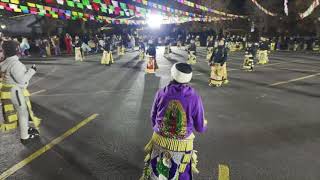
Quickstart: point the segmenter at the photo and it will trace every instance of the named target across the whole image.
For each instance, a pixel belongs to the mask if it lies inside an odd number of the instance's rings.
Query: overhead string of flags
[[[247,16],[233,14],[227,13],[211,8],[209,8],[205,6],[185,0],[174,0],[181,4],[187,5],[187,6],[201,10],[205,12],[208,12],[223,16],[234,18],[247,18]]]
[[[145,20],[141,20],[125,19],[129,17],[145,18],[150,14],[161,14],[164,18],[164,23],[182,23],[192,21],[198,21],[207,22],[225,20],[232,20],[236,18],[246,18],[246,16],[235,15],[226,13],[202,6],[198,4],[192,3],[190,1],[180,0],[175,0],[179,3],[182,3],[188,6],[208,12],[212,12],[221,16],[221,17],[205,15],[200,15],[195,13],[177,9],[145,0],[131,0],[135,3],[126,3],[113,0],[44,0],[45,4],[35,3],[34,1],[30,2],[22,0],[0,0],[0,9],[12,12],[28,14],[50,17],[55,19],[76,20],[88,21],[89,20],[105,23],[118,24],[146,24]],[[115,16],[119,17],[121,18],[115,18]]]

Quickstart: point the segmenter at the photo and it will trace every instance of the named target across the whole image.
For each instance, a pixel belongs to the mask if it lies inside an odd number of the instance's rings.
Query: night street
[[[115,56],[115,64],[108,66],[100,65],[101,54],[87,56],[84,62],[74,62],[74,57],[25,58],[21,61],[28,66],[34,64],[38,65],[38,72],[30,83],[29,90],[32,94],[31,99],[34,111],[42,119],[40,142],[23,146],[19,140],[19,132],[2,133],[0,137],[0,180],[5,171],[20,162],[27,162],[23,167],[16,167],[13,174],[6,179],[11,180],[72,180],[99,179],[122,180],[137,180],[142,174],[144,154],[143,150],[152,135],[150,112],[156,91],[171,81],[170,68],[175,62],[186,62],[187,52],[174,47],[169,59],[163,57],[164,47],[158,47],[157,58],[160,70],[155,74],[145,74],[146,61],[140,61],[138,51],[126,53],[123,57]],[[222,88],[208,87],[210,68],[205,58],[206,54],[205,48],[199,48],[198,53],[198,62],[193,67],[193,78],[190,84],[197,89],[203,100],[209,129],[203,134],[196,134],[195,147],[198,153],[200,175],[194,176],[200,180],[215,180],[229,172],[231,180],[320,180],[320,160],[318,156],[320,145],[320,123],[319,119],[320,95],[320,54],[300,52],[271,52],[270,63],[265,65],[256,65],[254,73],[241,70],[244,52],[232,52],[227,62],[230,83]],[[35,153],[41,156],[28,161],[27,157],[59,137],[63,138],[48,151]],[[87,118],[87,122],[77,129],[73,128]],[[74,134],[63,134],[75,129]]]

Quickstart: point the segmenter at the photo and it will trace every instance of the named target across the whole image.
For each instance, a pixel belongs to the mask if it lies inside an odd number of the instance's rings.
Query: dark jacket
[[[145,44],[142,42],[140,42],[139,45],[139,49],[143,51],[145,51]]]
[[[211,57],[210,62],[210,64],[219,63],[222,65],[227,61],[228,57],[228,51],[226,47],[224,46],[218,46],[218,48],[216,49]]]
[[[208,49],[210,47],[214,47],[214,41],[212,41],[210,40],[207,45]]]
[[[189,51],[193,51],[196,52],[196,47],[195,43],[191,43],[189,49]]]
[[[259,49],[263,51],[265,50],[269,50],[269,43],[267,42],[261,42],[259,46]]]
[[[155,45],[149,45],[149,46],[146,53],[147,54],[150,56],[156,57],[156,49]]]
[[[79,38],[79,40],[76,40],[74,46],[77,48],[81,48],[82,46],[82,42]]]
[[[245,51],[246,53],[254,56],[256,54],[255,51],[253,44],[251,47],[247,47]]]
[[[104,45],[103,50],[105,51],[109,51],[107,52],[111,51],[111,41],[110,40],[106,40],[104,41]]]

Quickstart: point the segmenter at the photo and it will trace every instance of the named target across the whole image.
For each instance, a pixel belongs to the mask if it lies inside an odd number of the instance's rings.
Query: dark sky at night
[[[230,11],[237,12],[243,12],[241,13],[245,12],[246,0],[232,0],[228,6],[227,7]]]

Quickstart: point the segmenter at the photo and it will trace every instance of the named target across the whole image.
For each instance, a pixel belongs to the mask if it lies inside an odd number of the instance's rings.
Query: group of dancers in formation
[[[218,87],[229,83],[227,69],[227,63],[229,52],[244,49],[245,51],[244,61],[242,67],[243,71],[252,72],[254,69],[256,59],[258,64],[266,64],[270,61],[268,56],[272,47],[272,43],[269,42],[267,38],[261,37],[259,42],[255,42],[249,41],[243,45],[236,42],[232,42],[228,41],[223,37],[219,37],[215,39],[214,36],[209,36],[207,39],[207,54],[206,59],[211,69],[211,74],[209,80],[209,86]],[[139,56],[142,61],[146,56],[147,58],[146,73],[155,73],[158,68],[156,57],[156,46],[153,40],[149,40],[146,50],[146,45],[141,41],[139,45],[140,54]],[[188,58],[186,63],[193,65],[197,63],[197,49],[200,45],[199,37],[191,36],[184,44],[179,36],[177,40],[177,45],[178,49],[182,49],[182,45],[185,44],[185,49],[188,53]],[[170,38],[166,36],[165,43],[164,57],[168,57],[172,51],[171,48]],[[240,48],[239,46],[244,46]]]
[[[196,51],[199,44],[198,38],[192,39],[185,45],[188,52],[188,59],[186,63],[177,63],[172,66],[171,71],[171,75],[172,81],[165,87],[161,89],[156,93],[153,105],[151,111],[151,119],[152,127],[154,132],[150,140],[145,147],[146,157],[145,155],[143,173],[140,180],[161,179],[175,180],[174,179],[188,180],[192,179],[194,173],[199,173],[197,166],[197,153],[193,145],[195,137],[194,130],[201,133],[206,131],[208,122],[205,118],[205,113],[202,99],[195,89],[189,83],[192,78],[192,65],[197,63]],[[20,126],[21,143],[27,144],[40,137],[39,128],[41,119],[35,116],[32,110],[31,103],[29,98],[30,94],[27,90],[30,79],[37,73],[37,68],[35,65],[30,68],[21,63],[17,54],[17,44],[13,41],[4,41],[1,46],[4,54],[3,58],[0,58],[0,97],[2,104],[4,122],[0,124],[0,130],[5,131],[10,131]],[[224,37],[220,37],[215,40],[210,36],[207,46],[207,57],[208,63],[211,67],[211,76],[209,80],[209,85],[219,87],[223,84],[228,84],[227,71],[227,63],[229,49],[232,44],[226,41]],[[253,71],[254,63],[254,59],[257,55],[260,64],[268,63],[268,55],[269,45],[265,38],[261,38],[260,44],[247,43],[246,52],[243,68],[247,71]],[[156,45],[153,40],[149,40],[146,46],[142,40],[139,43],[140,59],[143,60],[147,57],[146,73],[155,73],[158,68],[156,57]],[[103,54],[101,60],[101,64],[106,65],[114,63],[110,38],[104,38]],[[121,40],[117,44],[117,52],[119,56],[124,55],[125,51],[125,47]],[[169,55],[171,51],[171,44],[169,38],[167,38],[165,50],[165,57]],[[83,60],[82,50],[76,49],[76,60]],[[81,44],[80,38],[76,38],[75,49]],[[178,47],[181,48],[182,44],[178,39]]]

